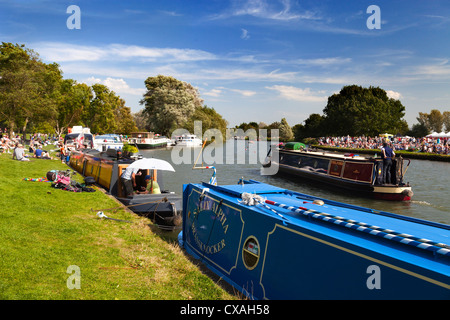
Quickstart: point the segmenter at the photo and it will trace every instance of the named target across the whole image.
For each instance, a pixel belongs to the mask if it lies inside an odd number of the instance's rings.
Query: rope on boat
[[[293,212],[302,214],[306,216],[328,222],[355,230],[398,242],[404,244],[441,254],[442,255],[450,257],[450,246],[443,243],[434,242],[434,241],[417,237],[408,234],[402,233],[361,222],[321,212],[303,207],[296,207],[290,206],[269,200],[264,200],[264,203],[279,207]],[[243,198],[245,193],[242,194]]]

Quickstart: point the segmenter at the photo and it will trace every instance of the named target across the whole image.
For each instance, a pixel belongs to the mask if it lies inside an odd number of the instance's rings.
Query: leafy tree
[[[115,132],[117,128],[115,113],[115,110],[124,103],[120,97],[116,96],[114,92],[109,90],[105,85],[99,84],[93,84],[92,89],[95,97],[90,102],[89,107],[83,111],[82,120],[86,126],[90,128],[92,132],[101,134]]]
[[[147,91],[140,103],[144,105],[144,113],[148,116],[149,126],[157,132],[168,136],[172,131],[183,126],[193,115],[197,108],[201,107],[203,102],[200,98],[198,91],[191,85],[169,76],[159,75],[155,77],[150,77],[145,80],[145,84]]]
[[[428,116],[428,119],[431,131],[441,132],[443,126],[444,120],[443,116],[439,110],[435,109],[433,109]]]
[[[83,111],[88,109],[93,95],[92,88],[83,83],[76,83],[76,81],[71,79],[64,79],[61,84],[60,95],[57,111],[57,117],[53,120],[55,131],[59,136],[68,129],[67,128],[77,124],[81,122]]]
[[[406,122],[402,119],[404,115],[405,108],[399,100],[388,98],[385,90],[375,87],[364,88],[360,86],[352,85],[343,87],[340,92],[329,97],[327,105],[323,110],[325,121],[323,126],[325,130],[324,134],[333,135],[348,135],[355,136],[366,135],[373,136],[383,132],[391,132],[395,133],[406,130],[405,126]]]
[[[11,132],[21,126],[24,132],[30,122],[41,122],[55,114],[56,110],[56,101],[60,82],[62,78],[61,71],[56,63],[46,65],[39,59],[38,54],[22,45],[7,43],[3,42],[0,48],[0,116],[8,125]]]
[[[430,132],[434,131],[437,132],[441,132],[443,129],[444,123],[445,125],[447,130],[449,128],[448,123],[450,121],[449,116],[450,118],[450,113],[447,111],[442,114],[441,113],[440,111],[436,109],[432,109],[430,113],[425,113],[419,112],[419,116],[416,119],[418,120],[419,124],[427,128],[427,131]]]
[[[279,128],[279,132],[280,138],[282,141],[289,141],[293,139],[294,135],[291,128],[287,122],[288,121],[284,118],[282,118],[281,121]]]
[[[131,113],[131,109],[123,104],[126,102],[120,98],[120,103],[118,107],[114,110],[115,116],[115,121],[117,125],[116,133],[126,134],[128,135],[132,132],[134,132],[138,130]]]
[[[418,137],[423,137],[429,134],[429,131],[425,125],[423,124],[417,123],[419,124],[414,124],[411,129],[408,133],[409,136]]]
[[[445,127],[446,131],[450,131],[450,111],[446,111],[444,112],[443,113],[443,120]]]
[[[226,138],[226,131],[228,123],[220,114],[216,112],[214,108],[210,108],[205,105],[205,106],[197,108],[192,116],[181,126],[190,132],[194,133],[194,121],[202,121],[202,134],[204,134],[206,130],[211,129],[218,129],[221,133],[224,141]]]

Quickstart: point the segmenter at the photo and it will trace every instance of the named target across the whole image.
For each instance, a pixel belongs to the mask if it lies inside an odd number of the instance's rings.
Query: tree
[[[378,87],[374,87],[364,88],[360,86],[352,85],[343,87],[340,92],[329,97],[327,105],[323,111],[325,119],[323,126],[325,130],[324,134],[341,136],[344,135],[358,136],[363,135],[375,136],[381,132],[390,132],[395,133],[406,130],[405,126],[406,122],[403,120],[405,108],[399,100],[388,98],[385,90]]]
[[[445,127],[446,131],[450,131],[450,111],[446,111],[444,112],[443,113],[443,120]]]
[[[39,58],[38,54],[22,45],[7,43],[3,42],[0,48],[0,119],[8,123],[8,128],[12,131],[20,127],[24,133],[28,124],[34,122],[38,123],[54,116],[56,112],[56,101],[62,76],[59,66],[55,63],[51,64],[45,64]]]
[[[131,113],[131,109],[123,104],[126,102],[120,98],[120,103],[118,107],[114,110],[115,116],[115,121],[117,125],[116,133],[119,133],[128,135],[138,130]]]
[[[440,111],[436,109],[432,109],[430,113],[425,113],[419,112],[419,116],[416,119],[418,120],[419,124],[427,128],[427,131],[430,132],[434,131],[437,132],[441,132],[443,129],[444,123],[447,129],[450,127],[447,125],[450,120],[448,119],[450,113],[447,111],[442,114],[441,113]]]
[[[216,112],[214,108],[210,108],[205,105],[205,106],[197,108],[194,113],[182,126],[182,127],[190,132],[194,132],[194,121],[202,121],[202,136],[206,130],[211,129],[217,129],[221,132],[223,140],[227,139],[226,138],[226,131],[228,123],[220,114]]]
[[[439,110],[435,109],[433,109],[428,116],[428,120],[430,128],[431,131],[440,132],[442,131],[444,120],[443,116]]]
[[[93,97],[92,88],[83,83],[76,83],[76,81],[71,79],[63,79],[61,85],[59,102],[57,108],[57,115],[53,121],[53,125],[57,134],[60,135],[65,132],[68,128],[81,122],[83,112],[89,108],[90,102]]]
[[[82,120],[86,126],[90,128],[92,132],[101,134],[106,133],[111,133],[116,131],[117,127],[115,111],[117,109],[122,105],[124,105],[124,101],[113,92],[108,89],[105,85],[99,84],[93,84],[92,89],[95,97],[90,102],[88,108],[83,111]]]
[[[408,133],[409,136],[418,137],[423,137],[425,136],[430,132],[424,124],[417,123],[419,124],[414,124],[411,129]]]
[[[291,128],[287,122],[288,121],[284,118],[282,118],[281,121],[279,128],[279,132],[280,138],[282,141],[288,141],[293,139],[294,135]]]
[[[144,112],[148,116],[149,126],[154,130],[161,134],[168,135],[174,130],[181,127],[190,119],[197,109],[201,107],[203,102],[200,97],[198,91],[191,85],[169,76],[159,75],[155,77],[150,77],[145,80],[145,84],[147,91],[140,103],[144,105]]]

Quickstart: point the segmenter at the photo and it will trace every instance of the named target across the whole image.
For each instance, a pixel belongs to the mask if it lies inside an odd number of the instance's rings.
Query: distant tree
[[[132,132],[136,132],[138,130],[132,115],[131,110],[130,108],[125,106],[125,101],[121,99],[119,101],[120,103],[114,111],[115,117],[115,121],[117,125],[116,133],[124,134],[128,135]]]
[[[441,132],[445,123],[445,117],[446,113],[445,111],[443,115],[439,110],[435,109],[432,109],[430,113],[425,113],[419,112],[419,116],[416,119],[418,120],[419,124],[425,126],[429,132]]]
[[[372,136],[377,135],[381,132],[387,132],[396,133],[401,130],[405,130],[405,121],[403,120],[405,108],[400,101],[388,97],[385,91],[378,87],[373,87],[365,88],[355,85],[344,86],[338,94],[334,94],[328,98],[328,102],[323,111],[325,119],[323,126],[325,134],[338,136],[347,135],[356,136],[365,135]]]
[[[203,102],[200,97],[198,91],[191,85],[169,76],[159,75],[155,77],[150,77],[145,80],[145,85],[147,90],[141,102],[144,106],[144,112],[148,117],[149,126],[158,133],[168,135],[177,128],[181,128],[191,117],[197,109],[201,107]]]
[[[430,127],[431,131],[441,132],[444,123],[444,119],[443,116],[439,110],[435,109],[433,109],[428,116],[429,122]]]
[[[280,138],[282,141],[289,141],[293,139],[294,135],[292,129],[285,118],[282,118],[281,121],[279,128],[279,132]]]
[[[150,128],[147,127],[149,122],[147,114],[144,111],[144,109],[132,114],[133,119],[135,124],[136,124],[138,132],[139,131],[150,131]]]
[[[407,132],[407,135],[414,137],[423,137],[429,134],[429,131],[425,125],[423,124],[417,123],[419,124],[414,124],[409,132]]]
[[[209,129],[216,129],[220,131],[222,135],[223,140],[227,139],[226,138],[226,131],[228,123],[225,119],[223,119],[221,115],[214,110],[214,108],[210,108],[205,105],[205,106],[197,108],[194,113],[182,126],[182,127],[190,132],[194,133],[194,121],[202,121],[202,135]]]
[[[447,111],[443,112],[443,121],[445,126],[445,130],[448,131],[450,131],[450,111]]]

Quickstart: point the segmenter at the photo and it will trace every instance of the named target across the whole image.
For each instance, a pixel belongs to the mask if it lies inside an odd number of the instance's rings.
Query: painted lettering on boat
[[[222,208],[221,203],[215,201],[211,199],[205,199],[201,201],[197,209],[193,213],[194,217],[193,222],[191,226],[192,233],[194,240],[198,247],[201,251],[207,254],[214,254],[220,252],[226,245],[225,236],[228,230],[227,218]],[[223,233],[223,237],[219,240],[214,243],[213,244],[209,243],[209,237],[207,243],[199,236],[197,219],[196,219],[198,215],[205,215],[211,216],[215,215],[215,223],[219,222]]]

